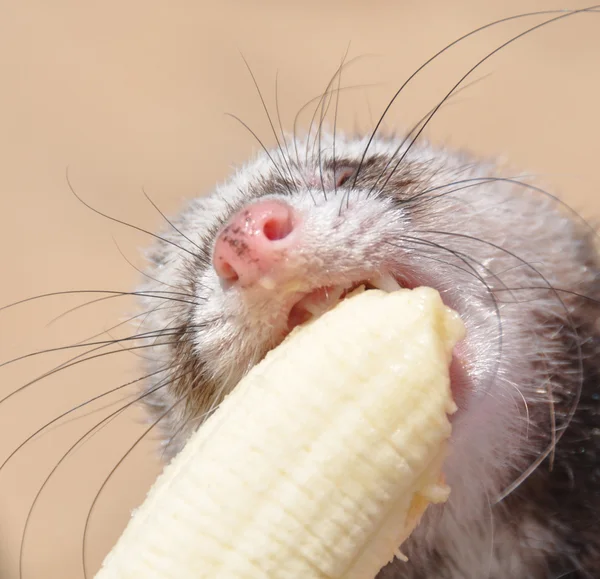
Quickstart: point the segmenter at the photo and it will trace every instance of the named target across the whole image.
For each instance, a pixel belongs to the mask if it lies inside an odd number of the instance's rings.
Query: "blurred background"
[[[142,194],[142,187],[165,213],[173,214],[185,199],[206,193],[259,148],[255,140],[227,112],[240,116],[269,146],[275,141],[241,54],[248,60],[271,112],[275,116],[275,75],[282,123],[289,130],[300,107],[323,91],[349,47],[348,58],[361,57],[344,72],[339,107],[339,128],[369,131],[395,90],[424,61],[455,38],[490,21],[526,11],[584,7],[583,2],[545,0],[489,2],[458,0],[289,1],[109,0],[94,3],[71,0],[5,0],[0,5],[0,245],[2,249],[0,305],[49,292],[76,290],[132,291],[139,280],[143,251],[152,238],[96,215],[75,198],[67,186],[66,169],[77,193],[94,208],[154,232],[165,224]],[[600,129],[600,14],[579,14],[536,31],[493,56],[470,79],[481,79],[441,110],[426,132],[430,140],[509,160],[518,170],[539,176],[540,182],[592,221],[600,214],[598,144]],[[82,579],[82,540],[90,506],[110,472],[144,431],[142,412],[134,406],[114,414],[134,398],[132,386],[105,397],[56,422],[20,449],[0,471],[0,579],[16,579],[20,557],[24,579]],[[70,367],[25,388],[0,404],[0,463],[39,428],[70,409],[140,375],[140,354],[122,351]],[[72,345],[108,330],[94,340],[127,335],[126,325],[111,329],[135,309],[129,297],[106,299],[69,312],[102,294],[75,294],[45,298],[0,311],[0,362],[46,348]],[[161,467],[151,434],[128,455],[103,488],[88,522],[85,549],[86,565],[90,578],[126,523],[130,509],[140,502]],[[437,102],[475,61],[510,37],[548,17],[535,17],[504,24],[476,35],[436,61],[407,88],[386,119],[385,128],[408,128]],[[31,357],[0,369],[0,399],[82,351],[76,350]],[[61,460],[78,439],[100,422],[100,428]],[[307,128],[312,109],[299,118],[299,127]]]

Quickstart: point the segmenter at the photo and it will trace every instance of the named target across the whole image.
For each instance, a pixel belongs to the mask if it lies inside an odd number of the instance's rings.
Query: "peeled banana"
[[[453,347],[465,332],[459,317],[443,304],[437,292],[427,287],[390,293],[372,289],[343,300],[333,310],[295,330],[281,345],[269,353],[241,382],[163,472],[99,571],[96,579],[268,579],[371,579],[392,559],[430,502],[443,502],[450,491],[443,483],[441,471],[451,427],[447,415],[455,410],[450,391],[449,368]]]

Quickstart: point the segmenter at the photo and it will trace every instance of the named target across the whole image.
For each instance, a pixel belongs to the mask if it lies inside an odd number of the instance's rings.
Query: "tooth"
[[[325,299],[311,303],[310,300],[305,304],[303,304],[304,309],[305,309],[314,316],[319,316],[336,304],[344,291],[344,286],[336,286],[328,290],[325,291]]]
[[[389,274],[385,274],[383,275],[379,275],[368,281],[377,288],[390,293],[401,289],[401,287],[395,279],[394,277]]]
[[[304,305],[304,309],[314,316],[318,316],[323,310],[323,304],[316,304],[312,303],[314,304],[308,304]]]
[[[343,287],[345,286],[335,286],[335,287],[331,289],[328,293],[328,300],[333,300],[337,302],[340,298],[343,293],[349,286]]]

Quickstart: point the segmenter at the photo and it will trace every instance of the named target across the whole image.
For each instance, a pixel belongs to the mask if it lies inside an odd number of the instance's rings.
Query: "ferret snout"
[[[220,279],[229,284],[234,284],[244,287],[252,285],[264,275],[274,272],[285,258],[286,250],[297,243],[295,232],[298,227],[298,219],[294,209],[282,201],[268,200],[260,200],[247,205],[232,216],[219,232],[216,239],[213,256],[213,266]]]

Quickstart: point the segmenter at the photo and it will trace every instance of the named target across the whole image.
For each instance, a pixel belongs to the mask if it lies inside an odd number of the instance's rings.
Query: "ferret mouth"
[[[393,292],[404,288],[412,289],[418,285],[405,280],[400,280],[389,273],[385,273],[366,278],[359,281],[329,286],[322,286],[303,294],[293,304],[289,312],[286,334],[290,332],[296,327],[320,316],[332,309],[345,298],[356,292],[377,289],[387,292]],[[455,400],[460,408],[464,405],[465,394],[470,390],[470,383],[464,343],[459,343],[455,348],[450,370],[451,386]]]
[[[322,286],[303,294],[291,307],[288,318],[288,332],[300,325],[320,316],[337,305],[341,301],[356,291],[377,289],[388,292],[392,292],[408,286],[399,284],[397,279],[390,274],[383,274],[350,283],[327,286]]]

